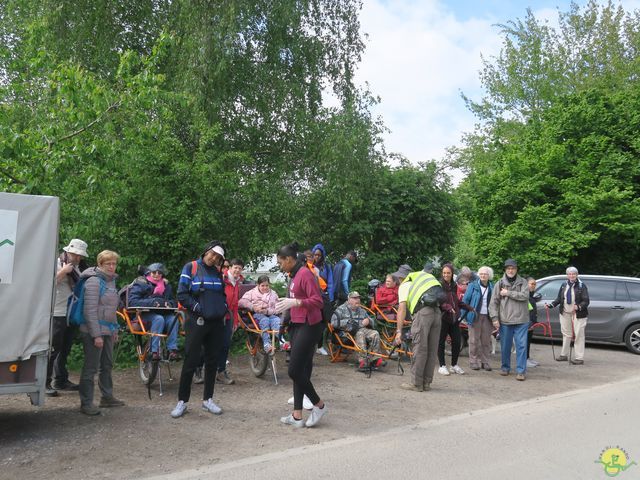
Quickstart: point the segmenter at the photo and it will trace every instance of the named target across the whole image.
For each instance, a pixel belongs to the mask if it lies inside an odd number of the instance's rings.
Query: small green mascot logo
[[[626,451],[617,445],[616,447],[608,447],[601,452],[599,460],[594,461],[603,466],[605,474],[610,477],[614,477],[625,471],[632,466],[638,464],[634,461],[630,463],[630,458]]]

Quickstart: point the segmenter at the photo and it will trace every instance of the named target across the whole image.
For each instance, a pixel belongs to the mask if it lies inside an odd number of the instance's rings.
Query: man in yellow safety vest
[[[413,272],[409,274],[399,288],[399,305],[397,319],[398,328],[394,343],[399,345],[401,341],[402,327],[408,311],[412,317],[411,333],[412,339],[412,346],[411,383],[402,383],[401,388],[413,391],[421,392],[429,390],[436,364],[438,343],[441,324],[441,314],[438,304],[439,298],[442,291],[439,281],[431,274],[434,265],[430,262],[426,262],[423,271]]]

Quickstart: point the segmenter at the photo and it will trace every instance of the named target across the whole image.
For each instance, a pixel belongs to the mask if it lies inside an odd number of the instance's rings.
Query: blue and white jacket
[[[223,321],[228,310],[224,288],[224,284],[221,273],[216,266],[211,267],[207,266],[201,259],[197,259],[195,272],[192,276],[193,266],[193,262],[187,263],[183,268],[180,277],[177,290],[177,297],[179,301],[188,311],[197,316],[201,316],[208,321]]]

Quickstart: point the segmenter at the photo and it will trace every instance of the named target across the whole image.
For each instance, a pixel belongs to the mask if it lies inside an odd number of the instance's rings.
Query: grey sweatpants
[[[94,376],[98,373],[98,382],[99,388],[103,397],[113,397],[113,384],[111,375],[113,363],[113,337],[110,335],[103,335],[102,338],[104,343],[102,348],[95,347],[93,338],[88,334],[83,332],[81,336],[84,350],[84,362],[80,378],[79,389],[79,394],[82,406],[88,407],[93,404],[94,392]]]
[[[415,314],[411,325],[412,345],[411,381],[415,386],[429,385],[432,381],[434,372],[437,361],[437,353],[441,323],[441,313],[439,308],[428,307],[424,307]]]

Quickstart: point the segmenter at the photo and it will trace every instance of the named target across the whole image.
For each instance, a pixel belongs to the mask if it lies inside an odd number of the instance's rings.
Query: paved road
[[[200,468],[154,478],[161,480],[186,480],[212,478],[237,479],[399,479],[507,479],[511,480],[548,479],[607,479],[603,467],[596,462],[605,448],[618,446],[624,449],[632,460],[640,462],[640,376],[591,388],[493,407],[426,422],[410,424],[373,436],[348,437],[338,440]],[[640,464],[616,475],[618,479],[640,479]],[[292,445],[297,437],[294,430],[291,434]]]
[[[360,479],[421,478],[440,479],[592,479],[607,478],[601,465],[595,463],[605,448],[618,446],[624,449],[632,460],[640,461],[640,437],[638,420],[640,416],[640,376],[618,382],[541,398],[497,406],[427,422],[411,424],[372,436],[349,437],[338,440],[210,466],[155,478],[165,480],[186,480],[205,478],[244,479]],[[620,473],[617,478],[640,478],[640,464]],[[292,444],[297,433],[292,432]]]

